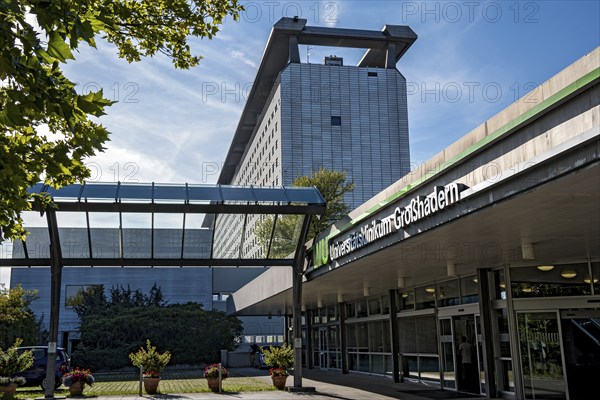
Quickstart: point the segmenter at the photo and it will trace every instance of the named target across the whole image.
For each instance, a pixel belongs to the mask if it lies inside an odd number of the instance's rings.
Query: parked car
[[[34,362],[31,368],[14,375],[23,377],[27,380],[25,386],[33,386],[40,385],[45,390],[47,358],[48,346],[30,346],[28,347],[21,347],[17,349],[19,353],[29,350],[33,351]],[[57,353],[55,373],[55,388],[62,386],[62,378],[64,374],[70,370],[70,359],[64,348],[58,348]]]

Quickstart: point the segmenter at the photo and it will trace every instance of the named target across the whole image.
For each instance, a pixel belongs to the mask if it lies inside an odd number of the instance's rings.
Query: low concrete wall
[[[225,366],[229,368],[244,367],[251,367],[250,358],[250,352],[235,352],[221,351],[221,363]]]

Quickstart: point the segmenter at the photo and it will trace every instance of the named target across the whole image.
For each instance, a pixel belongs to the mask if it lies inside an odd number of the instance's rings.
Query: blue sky
[[[246,9],[238,23],[229,18],[213,40],[193,40],[192,45],[195,52],[204,56],[199,67],[186,71],[175,70],[167,58],[159,57],[132,64],[118,58],[115,47],[99,41],[97,49],[83,48],[65,68],[66,73],[83,92],[103,87],[107,97],[117,101],[100,120],[113,134],[105,152],[89,160],[93,181],[164,182],[215,183],[227,152],[272,26],[282,16],[306,18],[311,25],[380,30],[386,24],[409,25],[420,37],[396,66],[408,80],[409,102],[409,126],[412,163],[419,165],[543,82],[600,45],[600,1],[452,1],[448,2],[400,1],[362,1],[356,0],[324,1],[308,0],[304,1],[245,1]],[[335,54],[343,57],[346,65],[355,64],[363,54],[360,50],[314,48],[309,50],[311,62],[321,62],[324,55]],[[0,271],[0,282],[6,280],[8,271]],[[304,45],[301,49],[302,60],[306,60],[307,50]]]
[[[409,83],[409,124],[412,162],[423,162],[576,60],[600,45],[600,3],[596,1],[480,2],[465,1],[447,2],[357,1],[309,1],[245,1],[246,9],[238,22],[228,19],[214,40],[193,40],[193,49],[204,57],[199,67],[186,71],[175,70],[164,56],[132,64],[119,59],[113,46],[100,42],[98,50],[82,48],[75,61],[66,66],[66,72],[82,91],[103,87],[108,97],[118,101],[100,121],[113,133],[106,152],[90,160],[93,180],[102,181],[179,182],[214,183],[226,154],[272,26],[281,17],[298,15],[307,19],[309,25],[331,26],[381,30],[384,24],[409,25],[420,37],[397,65]],[[355,64],[362,54],[361,50],[314,48],[310,50],[311,62],[321,62],[324,55],[333,54],[344,56],[345,64]],[[306,61],[307,49],[301,46],[301,57]]]

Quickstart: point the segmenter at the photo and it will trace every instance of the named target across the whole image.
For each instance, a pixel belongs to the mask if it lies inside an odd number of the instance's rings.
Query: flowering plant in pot
[[[221,380],[227,379],[229,376],[229,372],[224,366],[214,363],[204,368],[203,372],[204,378],[207,378],[207,383],[212,392],[219,392],[219,370],[220,372]]]
[[[286,343],[282,347],[271,346],[263,351],[266,364],[273,367],[269,370],[274,385],[277,389],[282,390],[285,388],[286,381],[289,374],[289,370],[293,365],[294,357],[293,348]]]
[[[144,380],[144,387],[147,394],[156,394],[160,378],[160,373],[170,361],[171,357],[171,353],[167,351],[160,353],[156,350],[156,346],[152,346],[150,340],[146,340],[146,348],[142,347],[135,353],[128,354],[133,365],[142,369]]]
[[[74,370],[63,375],[63,384],[68,387],[70,392],[71,396],[81,396],[83,392],[84,388],[86,384],[90,386],[94,385],[95,379],[89,369],[82,369],[77,366]]]
[[[218,378],[219,376],[219,367],[221,371],[221,379],[225,379],[229,377],[229,371],[223,366],[216,363],[214,363],[204,368],[203,373],[205,378]]]
[[[289,371],[285,369],[281,368],[273,368],[269,369],[269,374],[272,376],[289,376]]]

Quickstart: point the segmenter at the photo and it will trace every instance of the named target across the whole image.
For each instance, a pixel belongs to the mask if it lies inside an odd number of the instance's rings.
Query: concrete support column
[[[289,322],[290,320],[290,316],[287,314],[285,314],[284,317],[284,342],[290,344],[289,326],[290,326]]]
[[[293,279],[292,284],[293,312],[293,339],[294,361],[294,381],[293,385],[296,390],[302,387],[302,353],[303,349],[302,342],[302,291],[303,275],[305,264],[305,239],[308,233],[311,217],[309,215],[305,217],[301,228],[300,241],[296,250],[292,269]],[[297,46],[297,38],[296,40],[296,48]]]
[[[399,334],[397,316],[396,290],[389,290],[390,306],[390,313],[389,317],[390,325],[390,330],[392,361],[392,375],[395,383],[401,382],[400,376],[399,353]]]
[[[340,331],[340,347],[341,365],[342,373],[347,375],[349,371],[348,364],[347,337],[346,332],[346,310],[343,302],[338,303],[339,311],[339,319],[340,323],[339,327]]]
[[[294,305],[293,310],[293,338],[294,360],[294,387],[298,388],[302,387],[302,350],[301,327],[301,310],[302,288],[302,281],[303,275],[295,266],[293,269],[293,301]]]
[[[50,318],[49,325],[49,337],[46,372],[45,399],[54,399],[55,372],[56,368],[57,348],[59,324],[60,303],[60,299],[62,275],[62,256],[56,215],[55,210],[51,209],[46,211],[47,220],[50,240],[51,280]]]
[[[314,363],[312,357],[313,350],[312,333],[312,319],[313,315],[312,310],[307,310],[305,314],[306,324],[306,335],[307,353],[306,364],[309,369],[314,369]]]
[[[289,39],[289,62],[292,63],[301,63],[299,49],[298,42],[298,38],[295,36],[290,36]]]
[[[387,47],[386,60],[386,68],[389,69],[395,69],[396,65],[396,47],[395,43],[388,43]]]
[[[481,323],[481,332],[483,352],[483,365],[485,377],[486,394],[491,398],[496,397],[497,384],[495,380],[497,375],[494,372],[494,363],[493,344],[494,336],[492,332],[492,316],[490,289],[489,271],[485,269],[478,269],[477,273],[477,277],[479,284],[479,304]]]

